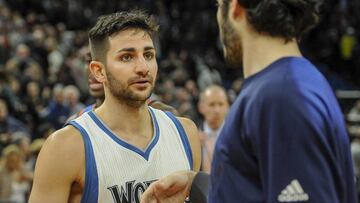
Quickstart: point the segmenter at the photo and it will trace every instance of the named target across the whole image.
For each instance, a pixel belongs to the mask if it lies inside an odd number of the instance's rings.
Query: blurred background
[[[2,157],[0,163],[0,201],[8,201],[17,202],[25,202],[31,186],[32,174],[37,154],[47,136],[57,129],[63,126],[68,117],[95,101],[88,92],[85,55],[87,51],[87,31],[94,23],[99,15],[132,8],[142,8],[154,15],[160,26],[160,33],[155,42],[158,54],[159,75],[157,86],[152,97],[176,108],[182,116],[189,117],[199,124],[204,119],[197,109],[199,93],[211,84],[218,84],[225,88],[231,103],[239,92],[243,81],[241,68],[228,66],[223,60],[222,49],[217,28],[215,0],[123,0],[119,1],[107,0],[0,0],[0,153]],[[352,143],[355,171],[359,176],[360,158],[360,145],[357,137],[360,137],[360,0],[327,0],[323,9],[321,23],[300,41],[302,53],[313,62],[329,81],[343,110]]]

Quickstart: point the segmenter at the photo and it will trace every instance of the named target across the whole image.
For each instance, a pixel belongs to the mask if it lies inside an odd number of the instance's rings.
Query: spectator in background
[[[0,97],[1,97],[9,104],[8,109],[9,107],[10,111],[17,112],[19,111],[21,105],[18,98],[14,92],[10,84],[9,84],[11,80],[9,75],[8,72],[4,71],[5,70],[0,70]]]
[[[28,130],[22,122],[15,118],[10,115],[9,114],[8,108],[7,104],[5,100],[0,98],[0,140],[2,140],[2,139],[11,141],[12,139],[11,135],[17,132],[23,132],[25,136],[29,134]]]
[[[15,203],[22,203],[26,202],[27,196],[29,192],[30,188],[30,184],[32,180],[33,176],[32,172],[29,171],[24,168],[24,162],[22,153],[18,146],[14,145],[9,145],[3,150],[4,166],[0,170],[0,201]]]
[[[48,60],[48,56],[49,52],[46,46],[45,42],[47,37],[45,32],[44,25],[42,25],[37,22],[32,26],[31,39],[28,43],[31,50],[31,58],[35,60],[39,65],[40,66],[42,71],[46,73],[47,76],[49,64],[47,58]]]
[[[175,101],[170,105],[172,106],[176,106],[179,113],[179,114],[183,116],[191,119],[195,121],[197,120],[197,117],[196,108],[192,101],[192,98],[188,91],[185,88],[181,87],[177,87],[175,91]]]
[[[71,72],[72,76],[76,79],[74,85],[78,88],[81,93],[88,93],[88,77],[87,73],[88,69],[88,64],[90,59],[91,58],[87,59],[87,55],[89,51],[88,45],[84,45],[73,53],[69,55],[67,61],[66,59],[66,63],[71,67]]]
[[[76,114],[84,108],[86,106],[79,101],[80,95],[79,89],[75,86],[73,85],[69,85],[64,88],[64,93],[65,104],[69,107],[70,111],[70,115]]]
[[[41,88],[39,83],[34,81],[31,81],[27,83],[26,88],[26,93],[22,100],[26,108],[26,112],[25,119],[27,121],[27,125],[32,134],[33,138],[38,131],[38,127],[40,120],[40,113],[44,108],[44,103],[41,98],[40,91],[40,87]]]
[[[15,56],[14,56],[7,61],[5,66],[6,70],[16,75],[20,75],[25,69],[26,68],[32,64],[36,64],[38,66],[40,65],[29,55],[31,55],[31,51],[29,47],[25,44],[19,44],[16,48]]]
[[[39,139],[35,139],[30,145],[30,155],[25,167],[30,171],[34,171],[35,167],[36,160],[41,149],[45,141],[45,139],[43,138],[37,138]]]
[[[41,112],[41,117],[45,120],[49,122],[57,129],[61,128],[65,123],[67,118],[70,116],[70,108],[64,104],[64,90],[62,85],[58,84],[53,89],[53,98],[50,102],[48,106]]]
[[[225,89],[217,85],[212,85],[207,88],[201,93],[198,105],[198,109],[200,113],[204,118],[203,122],[198,125],[201,131],[200,136],[202,147],[202,163],[201,170],[210,173],[211,169],[211,165],[214,148],[218,135],[223,125],[226,116],[229,109],[229,104],[227,95]]]
[[[46,43],[47,49],[49,53],[47,56],[47,61],[49,65],[48,72],[50,81],[55,82],[57,78],[56,74],[58,73],[60,68],[64,62],[64,57],[60,50],[59,49],[56,39],[52,38],[48,38],[46,41]]]

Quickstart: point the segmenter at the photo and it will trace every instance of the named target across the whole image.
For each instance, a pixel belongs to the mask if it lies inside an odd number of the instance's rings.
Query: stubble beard
[[[240,37],[236,32],[227,19],[225,19],[223,23],[221,25],[221,39],[223,44],[224,54],[225,59],[227,63],[235,67],[242,67],[243,58],[243,54],[242,45]]]
[[[110,92],[118,101],[120,103],[126,104],[126,105],[131,107],[138,108],[143,105],[144,105],[148,98],[151,96],[154,86],[152,84],[151,88],[145,96],[139,95],[132,91],[127,84],[125,84],[120,81],[116,80],[112,74],[107,71],[106,73],[108,80],[108,85]],[[150,77],[152,82],[153,81],[151,77]]]

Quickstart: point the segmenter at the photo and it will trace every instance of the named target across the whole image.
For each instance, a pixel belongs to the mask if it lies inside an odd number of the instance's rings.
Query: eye
[[[144,58],[147,60],[152,60],[154,57],[154,53],[150,52],[148,52],[144,54]]]
[[[125,54],[121,56],[120,59],[120,60],[124,62],[128,62],[131,61],[132,57],[130,54]]]

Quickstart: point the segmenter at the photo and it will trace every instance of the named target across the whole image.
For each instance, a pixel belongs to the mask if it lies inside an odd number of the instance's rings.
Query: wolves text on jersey
[[[115,203],[140,203],[141,194],[148,188],[151,183],[157,181],[155,180],[148,181],[142,182],[137,182],[135,185],[135,180],[126,182],[123,186],[121,186],[116,185],[106,188],[111,192],[114,202]]]

